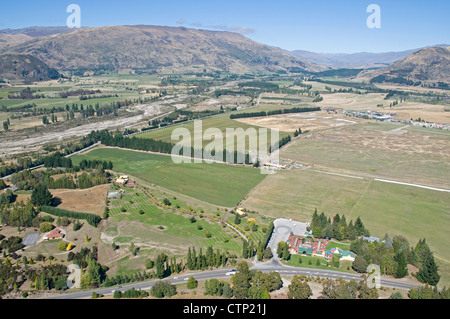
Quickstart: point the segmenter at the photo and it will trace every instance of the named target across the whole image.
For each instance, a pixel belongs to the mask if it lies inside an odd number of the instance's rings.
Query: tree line
[[[243,240],[242,254],[242,258],[247,259],[252,258],[256,256],[258,261],[261,261],[271,259],[273,256],[271,249],[267,246],[273,232],[274,225],[271,221],[262,239],[256,244],[251,240],[247,241]],[[236,222],[239,218],[239,215],[236,215],[235,224],[239,224]]]
[[[158,140],[138,138],[134,136],[132,137],[126,137],[119,133],[113,134],[107,131],[98,132],[101,136],[101,143],[107,146],[111,146],[138,150],[156,152],[170,155],[175,144]],[[250,158],[249,154],[242,154],[236,151],[232,153],[225,149],[223,152],[223,162],[246,164],[251,164]],[[196,153],[196,148],[192,147],[188,150],[189,154],[185,154],[185,149],[181,148],[178,155],[183,156],[189,156],[194,158]],[[211,153],[214,159],[215,154],[214,150]],[[202,149],[200,154],[204,154],[203,149]],[[231,161],[227,160],[231,158]]]
[[[267,91],[273,91],[279,89],[279,85],[270,82],[254,81],[250,81],[248,82],[242,82],[238,83],[238,87],[242,88],[243,87],[254,87]]]
[[[269,153],[271,153],[279,149],[283,146],[287,144],[291,141],[291,136],[289,135],[286,136],[281,138],[275,145],[271,145],[269,148]]]
[[[91,90],[77,89],[79,90],[67,91],[59,93],[60,97],[62,98],[66,98],[70,96],[83,96],[96,94],[102,92],[99,90]]]
[[[313,214],[309,229],[316,238],[334,238],[338,240],[355,240],[359,236],[370,236],[370,234],[359,217],[356,220],[354,224],[352,220],[348,223],[348,225],[344,214],[341,218],[339,214],[337,214],[331,220],[331,217],[326,217],[324,213],[318,214],[316,209]]]
[[[242,113],[232,114],[230,115],[230,119],[248,118],[253,117],[262,117],[280,114],[298,113],[311,112],[319,111],[322,109],[319,107],[296,107],[287,109],[279,110],[274,110],[266,112],[267,111],[254,112]]]
[[[47,156],[43,159],[43,161],[44,167],[49,168],[63,167],[66,168],[72,168],[73,166],[71,158],[67,158],[62,155],[61,153],[57,152],[57,153]]]
[[[101,217],[93,214],[75,212],[62,209],[56,207],[46,206],[42,206],[40,209],[46,213],[56,216],[62,217],[66,217],[86,220],[91,226],[96,227],[101,220]]]
[[[195,247],[189,247],[188,250],[186,260],[186,265],[187,269],[192,270],[203,270],[212,267],[218,268],[221,266],[226,266],[230,256],[228,253],[224,252],[221,253],[218,249],[215,252],[212,247],[213,246],[208,246],[204,254],[202,248],[197,252]]]
[[[419,268],[418,272],[411,274],[419,281],[433,286],[437,285],[440,279],[438,271],[438,267],[435,261],[434,256],[425,239],[420,239],[415,247],[411,247],[407,239],[403,236],[396,236],[391,239],[386,233],[383,241],[377,242],[371,242],[365,241],[361,238],[352,241],[350,248],[357,255],[351,267],[359,273],[366,273],[368,264],[378,264],[382,275],[390,275],[396,278],[402,278],[408,275],[408,264],[412,265]]]

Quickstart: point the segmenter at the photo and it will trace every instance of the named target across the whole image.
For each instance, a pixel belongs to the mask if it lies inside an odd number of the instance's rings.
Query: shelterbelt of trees
[[[274,110],[266,112],[267,111],[254,112],[244,113],[232,114],[230,115],[230,119],[248,118],[253,117],[262,117],[275,115],[284,114],[295,113],[314,112],[319,111],[322,109],[319,107],[308,107],[302,108],[298,107],[294,107],[294,108],[285,109],[281,110]]]
[[[102,131],[100,132],[96,132],[100,138],[101,143],[107,146],[110,146],[138,150],[156,152],[166,154],[171,154],[175,144],[158,140],[138,138],[134,136],[132,137],[127,137],[120,133],[111,133],[107,131]],[[245,154],[243,155],[237,151],[230,152],[224,149],[223,154],[223,162],[233,164],[252,164],[249,154]],[[196,153],[205,154],[202,149],[201,152],[196,152],[196,148],[191,147],[186,155],[183,147],[177,155],[194,157]],[[210,153],[214,157],[214,150]]]

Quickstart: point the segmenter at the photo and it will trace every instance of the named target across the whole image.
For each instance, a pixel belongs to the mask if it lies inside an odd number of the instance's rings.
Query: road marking
[[[446,192],[450,192],[450,189],[444,189],[440,188],[432,187],[416,184],[407,183],[394,181],[390,180],[378,179],[374,179],[375,181],[379,181],[388,183],[392,183],[397,184],[411,186],[416,187],[433,190]]]

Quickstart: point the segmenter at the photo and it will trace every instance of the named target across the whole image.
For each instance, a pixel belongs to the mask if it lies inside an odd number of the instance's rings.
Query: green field
[[[227,128],[232,129],[242,128],[244,130],[251,128],[255,129],[257,134],[260,127],[247,124],[236,121],[229,118],[229,114],[222,115],[202,120],[202,132],[204,132],[208,129],[213,128],[219,129],[222,133],[224,140],[224,145],[225,149],[230,150],[237,143],[236,138],[232,139],[231,136],[226,134]],[[191,146],[197,143],[203,147],[211,143],[211,140],[204,140],[201,134],[196,140],[194,133],[194,122],[190,122],[188,123],[182,124],[175,126],[161,129],[138,135],[139,138],[150,138],[167,142],[175,143],[179,140],[172,140],[172,132],[177,128],[183,128],[189,130],[191,137]],[[271,134],[269,129],[267,132],[268,144],[270,144]],[[289,134],[285,132],[279,132],[279,137],[282,138]],[[260,111],[260,108],[256,108],[252,111]],[[246,149],[248,149],[248,138],[246,144]]]
[[[329,216],[336,214],[345,215],[348,221],[360,217],[373,236],[382,237],[387,233],[391,236],[402,235],[407,237],[411,245],[415,245],[420,238],[426,238],[439,263],[443,277],[443,282],[450,283],[450,250],[448,250],[447,234],[450,227],[450,198],[447,192],[434,191],[415,187],[381,182],[368,179],[358,179],[320,173],[313,170],[293,170],[281,171],[274,175],[270,175],[252,191],[241,206],[274,217],[292,218],[304,222],[310,221],[315,208]]]
[[[89,154],[74,156],[73,159],[75,165],[83,159],[92,160],[111,160],[114,165],[114,170],[120,172],[136,176],[147,181],[184,195],[192,197],[206,202],[225,207],[234,207],[244,198],[251,189],[264,179],[265,175],[261,174],[259,169],[247,167],[213,163],[189,164],[190,163],[175,164],[172,160],[170,156],[110,148],[93,149]]]

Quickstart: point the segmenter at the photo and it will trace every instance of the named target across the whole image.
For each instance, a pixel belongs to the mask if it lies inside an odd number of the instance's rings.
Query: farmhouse
[[[59,229],[55,228],[47,234],[44,238],[44,240],[60,239],[64,238],[65,234]]]
[[[119,186],[124,186],[127,182],[127,180],[120,178],[119,178],[113,183]]]
[[[236,214],[237,214],[241,217],[245,216],[248,214],[241,208],[237,208],[236,210]]]

